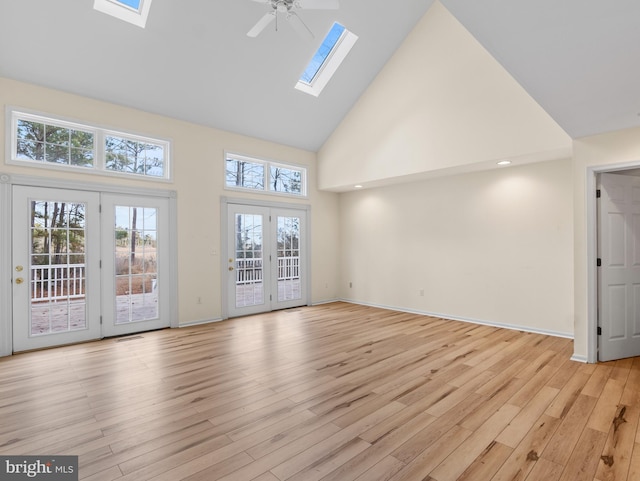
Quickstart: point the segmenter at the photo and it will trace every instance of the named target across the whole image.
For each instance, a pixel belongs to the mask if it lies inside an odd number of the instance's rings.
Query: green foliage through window
[[[45,123],[19,119],[17,123],[16,133],[17,155],[18,159],[44,162],[82,167],[92,167],[94,160],[94,133]]]
[[[110,171],[123,172],[142,175],[164,177],[164,150],[162,146],[155,144],[142,142],[121,137],[111,136],[105,137],[105,168]]]
[[[169,179],[168,163],[169,159],[169,142],[115,132],[109,132],[97,127],[13,111],[12,116],[12,155],[9,162],[20,163],[26,162],[41,166],[54,167],[80,168],[97,173],[108,172],[164,179]]]

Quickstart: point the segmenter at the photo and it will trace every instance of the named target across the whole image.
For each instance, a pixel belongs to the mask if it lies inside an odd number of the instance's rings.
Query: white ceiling
[[[265,6],[250,0],[154,0],[145,30],[93,10],[93,0],[0,0],[0,76],[11,78],[309,150],[318,150],[434,0],[341,0],[340,10],[302,10],[299,14],[316,35],[314,41],[301,38],[283,21],[276,33],[274,23],[255,40],[245,34],[267,10]],[[636,0],[440,0],[572,138],[640,125],[640,27],[640,2]],[[360,38],[328,86],[317,99],[296,90],[293,86],[333,22],[338,20]]]

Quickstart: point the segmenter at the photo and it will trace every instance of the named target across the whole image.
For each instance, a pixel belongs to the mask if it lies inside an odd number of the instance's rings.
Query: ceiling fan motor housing
[[[272,0],[272,7],[279,12],[285,13],[290,11],[295,5],[293,0]]]

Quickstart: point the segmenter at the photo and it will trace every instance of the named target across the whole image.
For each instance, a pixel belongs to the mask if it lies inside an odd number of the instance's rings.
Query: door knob
[[[228,268],[229,271],[233,271],[234,269],[234,267],[230,266]]]
[[[16,284],[22,284],[24,280],[22,279],[24,278],[18,277],[20,278],[16,278],[15,281]]]
[[[21,265],[19,265],[15,267],[15,269],[17,272],[21,272],[23,270],[23,266]]]

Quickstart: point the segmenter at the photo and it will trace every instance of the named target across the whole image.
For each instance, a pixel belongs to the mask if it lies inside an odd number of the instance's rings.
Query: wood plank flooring
[[[623,481],[640,480],[640,358],[590,365],[569,361],[573,348],[570,340],[342,303],[336,303],[236,319],[198,327],[162,331],[0,358],[0,455],[79,455],[80,479],[94,481],[213,481],[325,481],[490,480],[565,481],[572,480]]]

